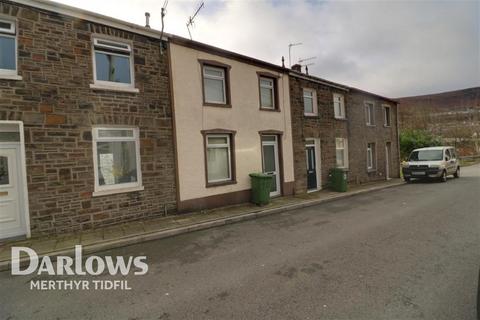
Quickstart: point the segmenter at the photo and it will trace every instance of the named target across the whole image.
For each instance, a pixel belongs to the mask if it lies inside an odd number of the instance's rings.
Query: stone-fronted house
[[[342,168],[348,172],[349,183],[360,183],[391,178],[399,176],[399,158],[397,120],[397,105],[394,100],[336,83],[314,76],[302,73],[300,65],[293,65],[290,74],[290,92],[292,119],[292,130],[295,170],[295,193],[302,193],[320,190],[328,184],[329,171],[333,168]]]
[[[290,90],[292,121],[292,130],[295,166],[295,193],[303,193],[310,191],[316,191],[327,185],[330,168],[339,167],[347,169],[349,165],[348,150],[348,124],[345,113],[345,105],[348,91],[348,87],[300,72],[300,65],[294,65],[290,75]],[[337,147],[343,146],[342,150],[337,151]]]
[[[293,194],[294,182],[288,70],[282,67],[238,54],[179,37],[169,37],[172,76],[177,162],[178,210],[185,211],[250,201],[250,173],[264,172],[273,175],[271,196],[288,195]]]
[[[161,41],[158,32],[104,16],[48,1],[27,0],[11,1],[0,0],[0,129],[0,238],[58,233],[81,230],[159,215],[176,210],[176,189],[172,117],[167,42]]]
[[[350,163],[349,170],[349,181],[356,183],[362,183],[400,177],[400,171],[399,134],[398,121],[398,102],[392,99],[351,87],[347,98],[348,102],[346,106],[348,116],[349,138],[350,143],[349,154]]]

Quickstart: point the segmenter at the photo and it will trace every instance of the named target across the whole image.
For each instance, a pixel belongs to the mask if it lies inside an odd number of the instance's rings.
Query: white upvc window
[[[374,103],[370,102],[365,102],[365,110],[366,124],[370,126],[374,126],[375,124],[375,108]]]
[[[309,116],[316,116],[318,113],[317,101],[316,96],[316,91],[311,89],[308,89],[304,88],[303,91],[304,114],[304,115]]]
[[[384,114],[384,126],[386,127],[390,127],[391,125],[391,107],[389,105],[385,105],[383,106]]]
[[[141,170],[140,155],[139,128],[117,127],[94,127],[92,131],[93,145],[95,188],[94,195],[143,190]]]
[[[275,109],[275,88],[274,84],[275,80],[271,78],[265,77],[260,77],[259,81],[260,83],[260,107],[263,109]]]
[[[347,139],[343,138],[336,138],[336,166],[339,168],[348,168],[348,144]]]
[[[368,143],[367,146],[367,170],[374,170],[375,168],[376,156],[375,143]]]
[[[205,103],[223,104],[227,104],[226,91],[226,79],[225,81],[226,72],[225,68],[206,65],[203,65],[204,97]]]
[[[346,118],[345,107],[344,97],[342,94],[334,93],[333,96],[334,111],[334,115],[336,119],[344,119]]]
[[[100,38],[93,38],[93,64],[94,84],[98,86],[118,88],[127,88],[134,89],[134,76],[133,53],[132,47],[130,43]]]
[[[206,134],[206,143],[207,175],[208,183],[214,183],[228,181],[232,180],[231,150],[231,139],[229,134]]]
[[[9,20],[0,18],[0,78],[15,79],[21,79],[18,75],[17,47],[16,26],[16,22],[13,20]]]

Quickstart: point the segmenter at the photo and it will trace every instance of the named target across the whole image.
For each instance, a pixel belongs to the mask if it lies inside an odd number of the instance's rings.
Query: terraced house
[[[171,36],[170,46],[177,155],[178,195],[178,209],[182,211],[212,207],[250,201],[250,172],[266,172],[274,177],[270,196],[288,195],[293,194],[294,182],[290,111],[289,84],[288,74],[285,68],[200,43]]]
[[[393,100],[302,73],[298,66],[291,70],[284,67],[179,37],[86,11],[44,0],[0,0],[0,239],[15,237],[77,231],[157,216],[247,202],[251,195],[250,173],[263,172],[272,175],[271,197],[318,190],[327,184],[329,169],[339,166],[349,171],[349,181],[359,183],[399,176],[397,105]]]
[[[295,166],[295,192],[300,193],[319,190],[327,185],[329,172],[333,168],[341,168],[345,170],[351,183],[364,183],[372,181],[399,177],[399,156],[397,114],[397,104],[394,100],[303,73],[300,65],[294,65],[290,73],[290,92],[292,116],[292,130]]]
[[[0,189],[0,238],[34,234],[48,234],[87,229],[176,211],[176,191],[172,117],[167,45],[160,37],[158,32],[121,21],[47,1],[2,1],[0,5]]]

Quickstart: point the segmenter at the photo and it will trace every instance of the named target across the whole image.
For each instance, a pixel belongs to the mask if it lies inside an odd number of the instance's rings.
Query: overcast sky
[[[317,57],[309,68],[311,74],[391,97],[425,94],[476,86],[480,86],[480,1],[323,1],[251,0],[235,1],[205,0],[205,5],[197,17],[192,33],[193,39],[280,65],[282,54],[288,63],[288,43],[302,42],[302,46],[292,47],[292,63],[301,58]],[[160,10],[165,0],[58,0],[60,2],[139,24],[144,24],[144,12],[148,10],[151,14],[151,27],[160,29]],[[198,5],[199,1],[187,1],[169,0],[167,11],[165,32],[188,37],[186,25],[187,19]]]

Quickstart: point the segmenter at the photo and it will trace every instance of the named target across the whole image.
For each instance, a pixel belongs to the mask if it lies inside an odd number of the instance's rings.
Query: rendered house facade
[[[159,36],[153,31],[94,14],[44,1],[23,1],[13,2],[1,0],[0,5],[0,43],[2,52],[0,60],[0,165],[2,172],[0,183],[0,238],[26,235],[53,234],[87,229],[164,214],[176,210],[176,195],[172,116],[169,85],[168,53],[165,47],[161,55]]]
[[[199,43],[176,37],[170,37],[170,47],[177,156],[178,194],[178,210],[183,211],[205,208],[250,201],[250,173],[265,172],[273,175],[272,196],[293,194],[294,182],[290,111],[289,78],[284,68]]]

